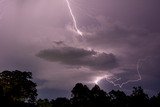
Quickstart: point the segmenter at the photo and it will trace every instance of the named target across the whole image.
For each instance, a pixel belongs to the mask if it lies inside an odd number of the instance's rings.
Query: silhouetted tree
[[[44,100],[40,99],[39,100],[38,99],[36,103],[38,107],[52,107],[52,105],[48,99],[42,99]]]
[[[53,104],[52,102],[53,106],[51,107],[71,107],[71,104],[69,99],[65,98],[57,98],[54,102]]]
[[[0,84],[0,103],[1,105],[4,101],[4,93],[3,88]]]
[[[149,99],[148,95],[144,93],[144,90],[140,87],[133,87],[134,90],[133,91],[130,97],[130,107],[134,107],[141,106],[142,107],[142,106],[146,107],[149,106]]]
[[[92,106],[95,107],[100,107],[98,106],[103,107],[110,106],[111,105],[110,102],[110,98],[106,92],[100,89],[101,88],[97,85],[95,85],[91,90],[91,94],[90,97],[91,95],[90,99],[91,97]]]
[[[124,92],[117,90],[119,91],[111,90],[113,91],[109,92],[109,95],[111,99],[111,101],[114,107],[128,107],[128,98]]]
[[[32,77],[32,76],[31,72],[22,72],[17,70],[15,71],[4,71],[0,73],[0,107],[143,107],[141,106],[148,107],[160,107],[160,93],[157,95],[150,98],[148,96],[141,87],[133,87],[133,91],[132,94],[127,96],[123,91],[117,90],[118,91],[113,90],[108,93],[107,93],[101,89],[98,85],[96,85],[90,90],[87,86],[82,84],[83,83],[77,83],[73,89],[71,91],[71,98],[69,99],[60,97],[54,100],[53,98],[50,102],[48,99],[40,99],[35,102],[37,94],[36,85],[35,83],[31,81]]]
[[[159,95],[151,97],[150,100],[151,107],[160,107],[160,93],[157,94]]]
[[[74,106],[79,107],[87,107],[88,104],[90,100],[90,92],[89,88],[85,85],[84,85],[81,83],[77,83],[74,88],[73,88],[71,92],[72,92],[72,95],[71,102]]]
[[[36,99],[37,94],[36,83],[35,83],[31,81],[32,77],[32,73],[30,72],[22,72],[17,70],[15,71],[4,71],[0,73],[0,87],[1,85],[3,89],[4,97],[5,97],[11,101],[16,102],[30,102],[30,103],[35,101]]]

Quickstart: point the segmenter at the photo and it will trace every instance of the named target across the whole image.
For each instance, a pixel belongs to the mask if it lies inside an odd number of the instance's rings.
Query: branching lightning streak
[[[144,59],[139,59],[137,62],[137,66],[136,66],[138,77],[137,79],[129,80],[120,84],[114,82],[120,81],[118,80],[121,80],[121,78],[115,78],[109,77],[106,75],[101,77],[97,77],[97,78],[94,82],[95,84],[99,84],[97,83],[103,79],[107,79],[105,80],[107,81],[115,86],[117,86],[121,88],[123,87],[121,86],[124,86],[126,84],[140,81],[141,79],[142,81],[142,77],[140,73],[140,68],[142,67],[144,60],[145,62],[148,58],[148,57]],[[111,79],[116,79],[113,81],[109,80]]]
[[[74,27],[76,31],[79,35],[83,36],[83,34],[78,28],[76,19],[71,8],[71,6],[69,0],[66,0],[68,8],[69,8],[69,11],[71,15],[74,25]]]

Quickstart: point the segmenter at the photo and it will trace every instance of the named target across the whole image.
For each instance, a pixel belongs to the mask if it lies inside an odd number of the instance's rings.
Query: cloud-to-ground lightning
[[[138,82],[138,81],[142,80],[142,77],[140,73],[140,68],[142,67],[144,60],[145,62],[148,58],[148,57],[144,59],[139,59],[137,62],[137,66],[136,66],[138,78],[136,79],[129,80],[120,84],[118,83],[114,83],[116,82],[120,80],[121,80],[121,78],[117,78],[110,76],[106,75],[97,77],[95,81],[94,79],[94,83],[97,84],[99,83],[97,82],[99,82],[103,79],[104,79],[115,86],[117,86],[121,88],[123,87],[121,86],[125,86],[123,85],[134,82]],[[114,81],[110,80],[113,79],[114,79]]]
[[[69,9],[69,11],[71,15],[74,25],[74,27],[76,31],[79,35],[83,36],[83,35],[82,31],[80,31],[77,25],[77,22],[72,10],[69,0],[66,0],[67,5]]]
[[[136,66],[137,74],[137,79],[131,79],[126,81],[122,83],[115,83],[120,81],[123,79],[121,78],[117,78],[113,76],[115,75],[105,75],[96,77],[96,79],[91,83],[97,84],[102,80],[104,79],[115,86],[117,86],[121,88],[123,85],[130,83],[137,82],[143,79],[142,78],[142,77],[140,73],[140,68],[142,67],[144,60],[145,62],[148,58],[148,57],[144,59],[139,59],[137,62]],[[74,27],[74,31],[75,29],[76,33],[82,36],[83,36],[83,32],[80,30],[79,29],[77,25],[77,21],[73,13],[70,2],[69,0],[65,0],[67,4],[69,11],[73,21]]]

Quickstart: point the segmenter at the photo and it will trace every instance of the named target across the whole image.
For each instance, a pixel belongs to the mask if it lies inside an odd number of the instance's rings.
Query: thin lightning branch
[[[140,67],[142,67],[144,60],[145,62],[148,58],[148,57],[144,59],[139,59],[137,62],[137,70],[138,78],[134,80],[129,80],[120,84],[114,83],[116,82],[120,80],[121,80],[121,78],[117,78],[119,79],[115,78],[107,77],[107,75],[101,77],[97,77],[97,78],[94,82],[95,84],[99,84],[97,83],[103,79],[107,79],[105,80],[107,81],[115,86],[117,86],[121,88],[122,88],[123,85],[134,82],[138,82],[138,81],[142,80],[142,77],[140,73]],[[115,81],[111,81],[110,79],[115,79]]]
[[[142,60],[143,59],[139,59],[137,63],[137,69],[138,79],[133,80],[129,80],[125,82],[124,82],[121,84],[116,84],[115,81],[110,81],[106,79],[107,81],[111,83],[115,86],[119,86],[121,89],[123,85],[133,82],[137,82],[141,80],[142,78],[140,72],[140,70],[139,70],[143,63],[142,62],[144,59]],[[145,59],[145,60],[146,60],[147,59]]]
[[[76,31],[79,35],[83,36],[83,33],[79,30],[77,26],[77,22],[72,10],[71,7],[69,0],[66,0],[68,8],[69,8],[69,11],[73,20],[74,26],[74,27]]]

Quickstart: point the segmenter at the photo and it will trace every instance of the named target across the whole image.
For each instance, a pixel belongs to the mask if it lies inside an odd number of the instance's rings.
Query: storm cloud
[[[70,90],[77,82],[87,83],[91,81],[89,85],[93,85],[94,78],[110,73],[116,78],[121,78],[121,81],[116,81],[120,84],[131,79],[134,80],[138,78],[137,69],[137,60],[148,59],[142,61],[142,64],[139,69],[142,79],[141,81],[125,85],[121,88],[128,91],[134,86],[142,86],[146,90],[150,90],[151,94],[155,93],[160,90],[159,81],[160,71],[159,67],[160,59],[160,13],[160,0],[82,0],[71,0],[71,6],[76,19],[78,28],[84,33],[83,38],[76,34],[73,28],[73,21],[66,4],[65,0],[0,0],[0,70],[14,70],[16,69],[24,71],[32,71],[34,80],[37,82],[40,97],[52,97],[61,96],[64,92],[64,97],[66,94],[66,90]],[[119,89],[104,79],[103,84],[99,84],[102,88],[107,90],[112,89]],[[49,89],[49,94],[47,93]]]
[[[103,52],[104,53],[97,52],[93,50],[87,50],[80,48],[72,47],[68,47],[64,46],[66,47],[57,47],[50,49],[43,50],[38,53],[37,56],[43,59],[53,62],[58,62],[67,65],[78,67],[87,67],[96,70],[105,70],[112,69],[118,66],[118,63],[116,58],[113,53],[108,54]]]

